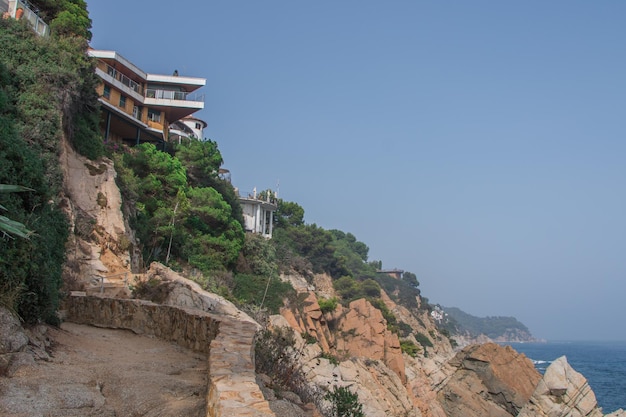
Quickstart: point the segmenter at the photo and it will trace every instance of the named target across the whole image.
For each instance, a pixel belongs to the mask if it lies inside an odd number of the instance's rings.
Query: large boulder
[[[517,352],[508,346],[504,347],[493,343],[470,346],[458,353],[454,359],[448,363],[457,369],[444,384],[437,397],[448,417],[507,417],[516,416],[528,401],[533,393],[541,377],[527,357]]]
[[[566,357],[562,356],[553,362],[546,370],[545,374],[538,384],[529,402],[519,413],[519,417],[599,417],[603,415],[601,410],[597,405],[596,397],[584,376],[574,370],[568,363]]]
[[[146,275],[146,279],[153,282],[152,296],[146,298],[152,301],[161,304],[198,310],[233,317],[239,320],[254,323],[259,329],[260,327],[256,321],[240,310],[231,302],[216,294],[205,291],[195,282],[185,278],[176,272],[165,266],[157,262],[153,262],[150,267]]]

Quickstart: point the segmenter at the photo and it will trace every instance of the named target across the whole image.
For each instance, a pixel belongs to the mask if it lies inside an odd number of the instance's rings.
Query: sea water
[[[570,365],[578,372],[584,375],[596,396],[599,406],[603,408],[603,413],[609,413],[621,408],[626,409],[626,341],[620,342],[558,342],[536,343],[509,343],[512,347],[532,360],[538,370],[543,373],[550,363],[559,357],[565,355]]]

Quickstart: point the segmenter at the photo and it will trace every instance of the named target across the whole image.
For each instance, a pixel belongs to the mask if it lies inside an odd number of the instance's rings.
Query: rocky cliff
[[[543,378],[528,358],[509,347],[491,343],[469,346],[455,353],[446,337],[440,335],[430,314],[426,312],[412,311],[396,304],[383,292],[382,297],[386,305],[401,321],[410,325],[415,334],[428,335],[431,345],[413,356],[401,351],[398,336],[389,330],[381,312],[364,299],[354,301],[346,307],[339,306],[332,312],[322,313],[317,300],[318,294],[326,298],[334,296],[331,286],[326,285],[328,277],[318,276],[312,281],[322,283],[324,289],[317,294],[315,286],[308,285],[303,278],[292,275],[282,278],[289,280],[300,293],[301,303],[284,307],[280,315],[271,319],[273,327],[286,327],[292,330],[297,341],[298,361],[312,388],[326,389],[333,386],[346,386],[357,392],[366,416],[462,417],[563,416],[603,416],[593,393],[582,376],[574,371],[563,358],[554,362]],[[618,411],[610,416],[623,416],[623,411]],[[407,339],[418,342],[412,333]]]
[[[399,322],[411,328],[400,337],[400,332],[386,321],[381,311],[364,298],[323,313],[317,297],[330,298],[336,296],[330,277],[319,273],[309,281],[296,274],[282,276],[298,291],[298,296],[286,304],[279,315],[270,317],[269,326],[292,332],[295,343],[292,353],[293,364],[304,376],[311,392],[324,392],[335,387],[347,387],[357,395],[367,417],[513,417],[603,416],[584,377],[571,369],[564,357],[554,362],[542,378],[529,359],[510,348],[491,343],[470,346],[455,352],[448,339],[440,332],[428,310],[420,308],[422,300],[417,296],[418,308],[409,310],[381,291],[381,301]],[[150,298],[158,304],[213,313],[253,328],[261,328],[253,319],[219,296],[205,292],[196,284],[181,277],[159,264],[153,264],[145,276],[132,274],[135,246],[133,235],[122,214],[120,193],[115,184],[115,172],[110,161],[91,162],[75,154],[69,146],[65,146],[62,158],[65,175],[66,209],[75,233],[68,246],[67,278],[70,285],[93,292],[104,292],[123,298],[130,294],[126,288],[130,278],[159,282]],[[19,324],[5,311],[0,316],[0,373],[9,376],[19,367],[33,362],[27,348],[38,342],[36,337],[20,330]],[[292,394],[282,393],[282,398],[291,398],[295,405],[300,400]],[[611,417],[625,417],[624,411],[616,411]],[[264,388],[267,397],[274,396],[271,389]],[[220,346],[225,353],[230,351],[229,346]],[[272,382],[262,376],[268,387]],[[181,329],[171,329],[172,336]]]
[[[116,172],[111,160],[103,158],[98,161],[92,161],[78,154],[64,139],[62,142],[61,165],[64,175],[64,194],[63,205],[72,231],[67,246],[67,258],[64,274],[64,279],[68,290],[104,291],[105,288],[116,288],[119,296],[124,293],[123,288],[131,282],[132,270],[137,270],[137,246],[134,235],[121,210],[122,202],[120,191],[116,183]]]

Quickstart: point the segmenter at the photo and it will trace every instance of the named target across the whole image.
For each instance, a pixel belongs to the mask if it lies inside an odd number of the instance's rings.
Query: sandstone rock
[[[340,336],[337,340],[337,352],[347,352],[349,355],[384,361],[400,378],[402,382],[406,381],[404,361],[397,336],[388,331],[386,322],[379,310],[375,308],[364,298],[351,302],[348,311],[340,317],[337,325]]]
[[[313,291],[315,288],[307,282],[305,278],[300,275],[294,274],[281,274],[280,279],[285,282],[289,282],[297,293]]]
[[[259,328],[259,324],[249,316],[237,308],[234,304],[222,297],[216,294],[210,293],[204,290],[195,282],[185,278],[169,268],[157,262],[153,262],[150,267],[146,275],[146,279],[153,279],[158,280],[167,285],[163,292],[163,299],[158,301],[167,305],[185,308],[195,309],[208,312],[230,316],[246,322],[254,323]]]
[[[332,278],[327,274],[315,274],[313,277],[313,282],[314,288],[318,296],[329,299],[337,296],[332,283]]]
[[[450,364],[458,368],[445,383],[437,396],[448,417],[480,417],[484,416],[503,417],[515,416],[529,400],[541,377],[529,359],[515,351],[510,347],[503,347],[493,343],[483,345],[471,346],[458,353]]]
[[[96,161],[92,161],[76,153],[64,138],[60,159],[64,177],[64,191],[66,195],[62,203],[72,228],[76,232],[71,234],[67,244],[67,260],[64,271],[64,278],[70,290],[77,290],[83,287],[105,290],[102,285],[103,281],[110,286],[125,286],[125,279],[131,271],[131,256],[129,249],[138,250],[132,231],[127,226],[121,208],[121,194],[115,180],[117,174],[112,161],[106,158]]]
[[[382,356],[378,361],[365,357],[355,357],[349,360],[344,360],[336,364],[327,359],[319,356],[322,352],[317,344],[307,344],[300,336],[299,331],[291,328],[294,334],[296,348],[294,352],[297,356],[303,372],[312,389],[320,389],[324,392],[335,387],[352,387],[358,392],[359,400],[363,405],[364,414],[370,417],[422,417],[420,410],[416,408],[401,380],[397,373],[386,365]],[[290,327],[290,322],[284,316],[270,316],[270,327]]]
[[[331,352],[335,344],[334,340],[327,326],[326,320],[318,304],[317,298],[313,292],[307,293],[300,293],[299,297],[306,296],[301,302],[301,308],[286,307],[281,309],[281,315],[283,315],[291,327],[301,334],[305,333],[315,338],[324,352]]]
[[[597,404],[595,395],[589,386],[586,379],[569,365],[564,356],[554,361],[546,370],[545,374],[538,384],[529,402],[519,413],[519,417],[601,417],[602,413]]]

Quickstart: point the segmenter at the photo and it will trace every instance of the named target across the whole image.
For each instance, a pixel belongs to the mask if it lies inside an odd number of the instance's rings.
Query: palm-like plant
[[[33,232],[27,229],[25,225],[19,222],[10,219],[4,216],[0,215],[0,231],[3,236],[13,237],[13,235],[28,239]],[[17,185],[0,184],[0,193],[17,192],[30,191],[34,191],[33,189]],[[0,205],[0,210],[7,211],[7,210],[4,206]]]

